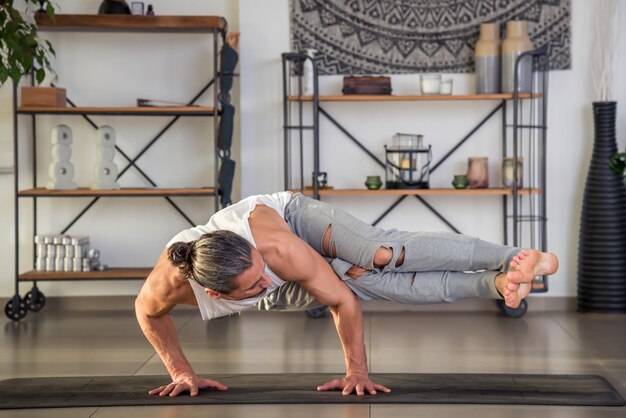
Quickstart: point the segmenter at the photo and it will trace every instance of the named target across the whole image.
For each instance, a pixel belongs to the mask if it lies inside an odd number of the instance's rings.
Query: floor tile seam
[[[571,332],[556,318],[555,318],[553,313],[548,312],[548,316],[569,336],[576,342],[581,349],[582,353],[588,355],[593,361],[598,366],[605,371],[609,371],[604,366],[594,351],[587,347],[582,340],[578,338]]]
[[[98,407],[97,407],[93,413],[88,416],[88,418],[93,418],[97,412],[102,408]]]

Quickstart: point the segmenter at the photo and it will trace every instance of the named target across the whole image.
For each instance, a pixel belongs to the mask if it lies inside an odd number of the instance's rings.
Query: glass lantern
[[[425,146],[423,143],[423,135],[402,133],[398,133],[393,137],[391,145],[385,145],[386,165],[386,179],[385,184],[387,189],[425,189],[429,188],[429,183],[430,165],[432,158],[431,145]]]

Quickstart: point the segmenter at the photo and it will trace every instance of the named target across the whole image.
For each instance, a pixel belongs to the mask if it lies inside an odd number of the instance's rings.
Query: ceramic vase
[[[476,72],[476,94],[490,94],[499,93],[501,88],[500,73],[501,62],[500,49],[500,31],[498,23],[488,23],[480,25],[480,36],[475,46],[475,55],[474,53]]]
[[[125,0],[103,0],[99,7],[98,14],[131,14],[131,10]]]
[[[459,175],[454,175],[453,179],[452,184],[455,189],[463,189],[467,188],[469,183],[468,180],[467,175],[463,174]]]
[[[367,178],[365,184],[366,187],[371,190],[375,190],[380,189],[382,185],[382,181],[380,176],[367,176]]]
[[[507,32],[506,37],[502,43],[502,93],[512,93],[515,89],[516,60],[523,53],[532,50],[533,46],[528,34],[528,23],[525,21],[509,21],[507,24]],[[532,88],[532,77],[533,61],[531,56],[526,56],[522,60],[517,68],[518,76],[518,92],[531,92]]]
[[[514,171],[515,169],[512,157],[504,157],[502,163],[502,169],[501,173],[502,177],[502,183],[505,188],[513,188],[515,183],[514,179],[515,175]],[[523,188],[523,157],[518,157],[517,166],[517,188]]]
[[[468,160],[468,172],[467,176],[470,189],[471,188],[486,188],[489,186],[488,177],[489,179],[488,170],[488,157],[470,157]]]
[[[594,102],[593,106],[594,126],[594,141],[592,155],[584,191],[580,227],[578,258],[578,310],[588,312],[626,313],[626,189],[620,177],[610,169],[608,163],[612,155],[617,152],[615,124],[616,124],[616,102]]]

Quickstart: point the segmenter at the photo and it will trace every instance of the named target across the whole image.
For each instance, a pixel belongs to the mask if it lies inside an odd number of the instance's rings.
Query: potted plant
[[[47,71],[52,71],[50,64],[50,57],[54,56],[55,52],[50,42],[39,38],[37,27],[33,20],[31,5],[40,5],[39,11],[44,11],[53,20],[55,16],[54,7],[50,0],[18,0],[23,6],[24,2],[27,9],[22,12],[14,7],[14,0],[0,0],[0,87],[10,78],[17,86],[22,76],[34,70],[35,78],[38,84],[44,80]]]

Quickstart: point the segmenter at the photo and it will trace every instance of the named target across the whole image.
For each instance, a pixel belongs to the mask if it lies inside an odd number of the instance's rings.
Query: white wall
[[[134,106],[136,98],[143,97],[182,102],[190,99],[211,79],[213,38],[208,34],[59,33],[41,33],[54,44],[56,51],[55,69],[58,76],[56,84],[67,89],[68,96],[79,106]],[[152,266],[168,240],[181,229],[188,227],[188,223],[162,198],[135,198],[131,199],[101,199],[66,233],[91,236],[91,247],[100,249],[102,262],[111,266]],[[137,163],[160,187],[208,186],[213,184],[212,121],[208,118],[181,118]],[[39,187],[45,185],[49,160],[49,137],[51,129],[60,122],[72,127],[74,137],[72,161],[76,172],[75,179],[80,187],[88,187],[91,182],[96,153],[93,128],[79,116],[37,116],[37,127],[39,163],[37,169]],[[92,116],[96,124],[109,124],[116,128],[118,144],[131,158],[173,118],[169,117],[153,117],[149,118]],[[13,175],[0,175],[0,201],[2,213],[0,229],[3,238],[0,242],[3,262],[0,268],[0,296],[13,295],[14,256],[13,245]],[[238,2],[190,0],[177,2],[152,0],[156,14],[187,15],[222,15],[228,20],[230,31],[237,31]],[[92,199],[78,198],[74,199],[38,199],[38,233],[59,233]],[[46,295],[136,294],[141,282],[87,282],[39,283]],[[20,271],[32,270],[32,212],[31,199],[20,199]],[[30,118],[22,115],[19,119],[20,145],[20,188],[32,188],[30,136]],[[213,209],[213,198],[172,198],[197,224],[206,222]],[[58,1],[61,13],[76,14],[97,12],[100,0],[78,1]],[[138,173],[133,168],[120,179],[121,186],[147,186]],[[4,86],[2,98],[2,111],[11,109],[10,87]],[[212,101],[212,89],[197,103],[208,104]],[[234,160],[238,160],[238,128],[235,134]],[[3,111],[0,126],[13,125]],[[233,92],[234,104],[238,107],[238,79]],[[6,127],[0,135],[12,140],[12,131]],[[120,171],[126,164],[126,160],[118,156],[116,162]],[[239,199],[240,191],[236,186],[234,198]],[[22,295],[31,285],[22,284]]]
[[[230,29],[242,31],[240,50],[240,92],[238,111],[241,122],[240,171],[241,197],[283,189],[282,80],[280,54],[289,50],[289,13],[287,0],[191,1],[175,2],[152,1],[158,14],[220,14],[228,18]],[[205,79],[199,72],[207,70],[210,47],[201,35],[55,34],[48,36],[56,47],[58,81],[80,105],[122,105],[142,96],[182,101],[194,93]],[[592,145],[591,103],[593,99],[587,60],[590,23],[587,19],[592,1],[573,0],[572,70],[550,73],[548,173],[548,243],[561,259],[561,269],[551,282],[549,296],[574,296],[576,292],[576,266],[578,231],[582,192]],[[435,160],[491,110],[496,103],[444,103],[334,104],[324,106],[382,158],[383,146],[396,131],[423,133],[427,142],[433,145]],[[92,245],[100,249],[104,262],[112,265],[144,266],[153,263],[166,240],[186,223],[162,200],[109,200],[99,202],[70,232],[92,235]],[[140,163],[159,185],[202,184],[210,168],[193,157],[208,150],[197,138],[211,128],[204,120],[188,119],[177,124]],[[337,187],[361,187],[367,174],[384,174],[334,128],[322,122],[322,171],[328,171],[330,183]],[[427,199],[465,233],[498,242],[502,238],[500,198],[467,199],[440,197]],[[447,186],[454,172],[460,170],[469,155],[491,155],[491,182],[497,183],[500,148],[500,124],[496,119],[482,128],[473,140],[458,151],[431,179],[433,186]],[[5,261],[0,267],[0,297],[13,294],[13,177],[0,174],[0,232],[0,251]],[[88,184],[94,157],[93,146],[78,138],[90,138],[91,128],[78,118],[42,117],[38,119],[38,135],[44,139],[56,123],[67,123],[75,129],[74,161],[80,184]],[[120,146],[132,153],[163,125],[164,119],[93,118],[118,128]],[[414,199],[408,197],[380,226],[412,229],[446,229]],[[140,284],[111,282],[43,284],[46,295],[95,294],[133,294]],[[40,201],[40,232],[68,222],[81,207],[76,201]],[[394,198],[338,198],[326,199],[371,222],[393,202]],[[194,221],[205,222],[211,205],[192,199],[176,199],[192,213]],[[98,1],[59,1],[63,13],[90,13],[97,9]],[[398,94],[415,92],[416,75],[393,76],[394,92]],[[30,205],[22,203],[22,251],[29,250]],[[473,91],[472,75],[454,75],[456,93]],[[322,93],[339,94],[341,77],[323,77]],[[0,137],[11,137],[4,113],[0,112]],[[125,185],[144,185],[134,173],[121,182]],[[11,104],[5,88],[0,96],[2,111]],[[618,133],[623,133],[625,118],[620,107]],[[21,117],[20,132],[27,132],[28,119]],[[621,83],[618,99],[626,99],[626,86]],[[23,257],[21,270],[29,269],[29,260]],[[40,179],[45,177],[46,166],[38,168]],[[619,139],[621,149],[626,145],[622,134]],[[626,41],[619,43],[625,57]],[[185,172],[176,171],[185,162]],[[194,144],[192,149],[181,144]]]
[[[582,194],[592,147],[591,103],[594,99],[588,67],[589,35],[592,31],[588,18],[594,2],[579,0],[572,0],[572,70],[550,73],[548,123],[548,241],[550,250],[558,254],[562,267],[550,282],[550,296],[572,296],[576,294],[577,243]],[[244,35],[242,39],[242,161],[242,195],[282,189],[282,109],[280,52],[289,50],[288,4],[286,0],[263,1],[240,0],[240,24]],[[383,146],[396,131],[424,133],[427,142],[433,145],[434,161],[492,108],[494,103],[457,103],[323,104],[357,138],[362,139],[383,158]],[[368,158],[346,140],[337,130],[322,119],[322,171],[328,171],[330,184],[339,187],[361,187],[367,174],[384,174]],[[465,199],[449,197],[427,199],[465,233],[496,241],[501,239],[500,198]],[[472,155],[493,155],[490,166],[492,183],[497,181],[499,146],[499,122],[493,121],[481,129],[473,140],[451,157],[449,164],[440,167],[430,182],[434,185],[448,185],[453,173]],[[410,197],[380,224],[384,227],[446,229],[443,225]],[[372,198],[367,200],[344,197],[324,199],[346,209],[367,221],[374,221],[395,198]],[[395,94],[416,92],[417,76],[393,76],[393,85]],[[321,94],[340,94],[341,77],[322,77]],[[455,75],[455,93],[472,92],[472,75]],[[624,147],[624,113],[621,107],[618,128],[620,148]],[[618,100],[623,102],[626,92],[622,86]],[[620,47],[623,52],[626,46],[622,32]]]

